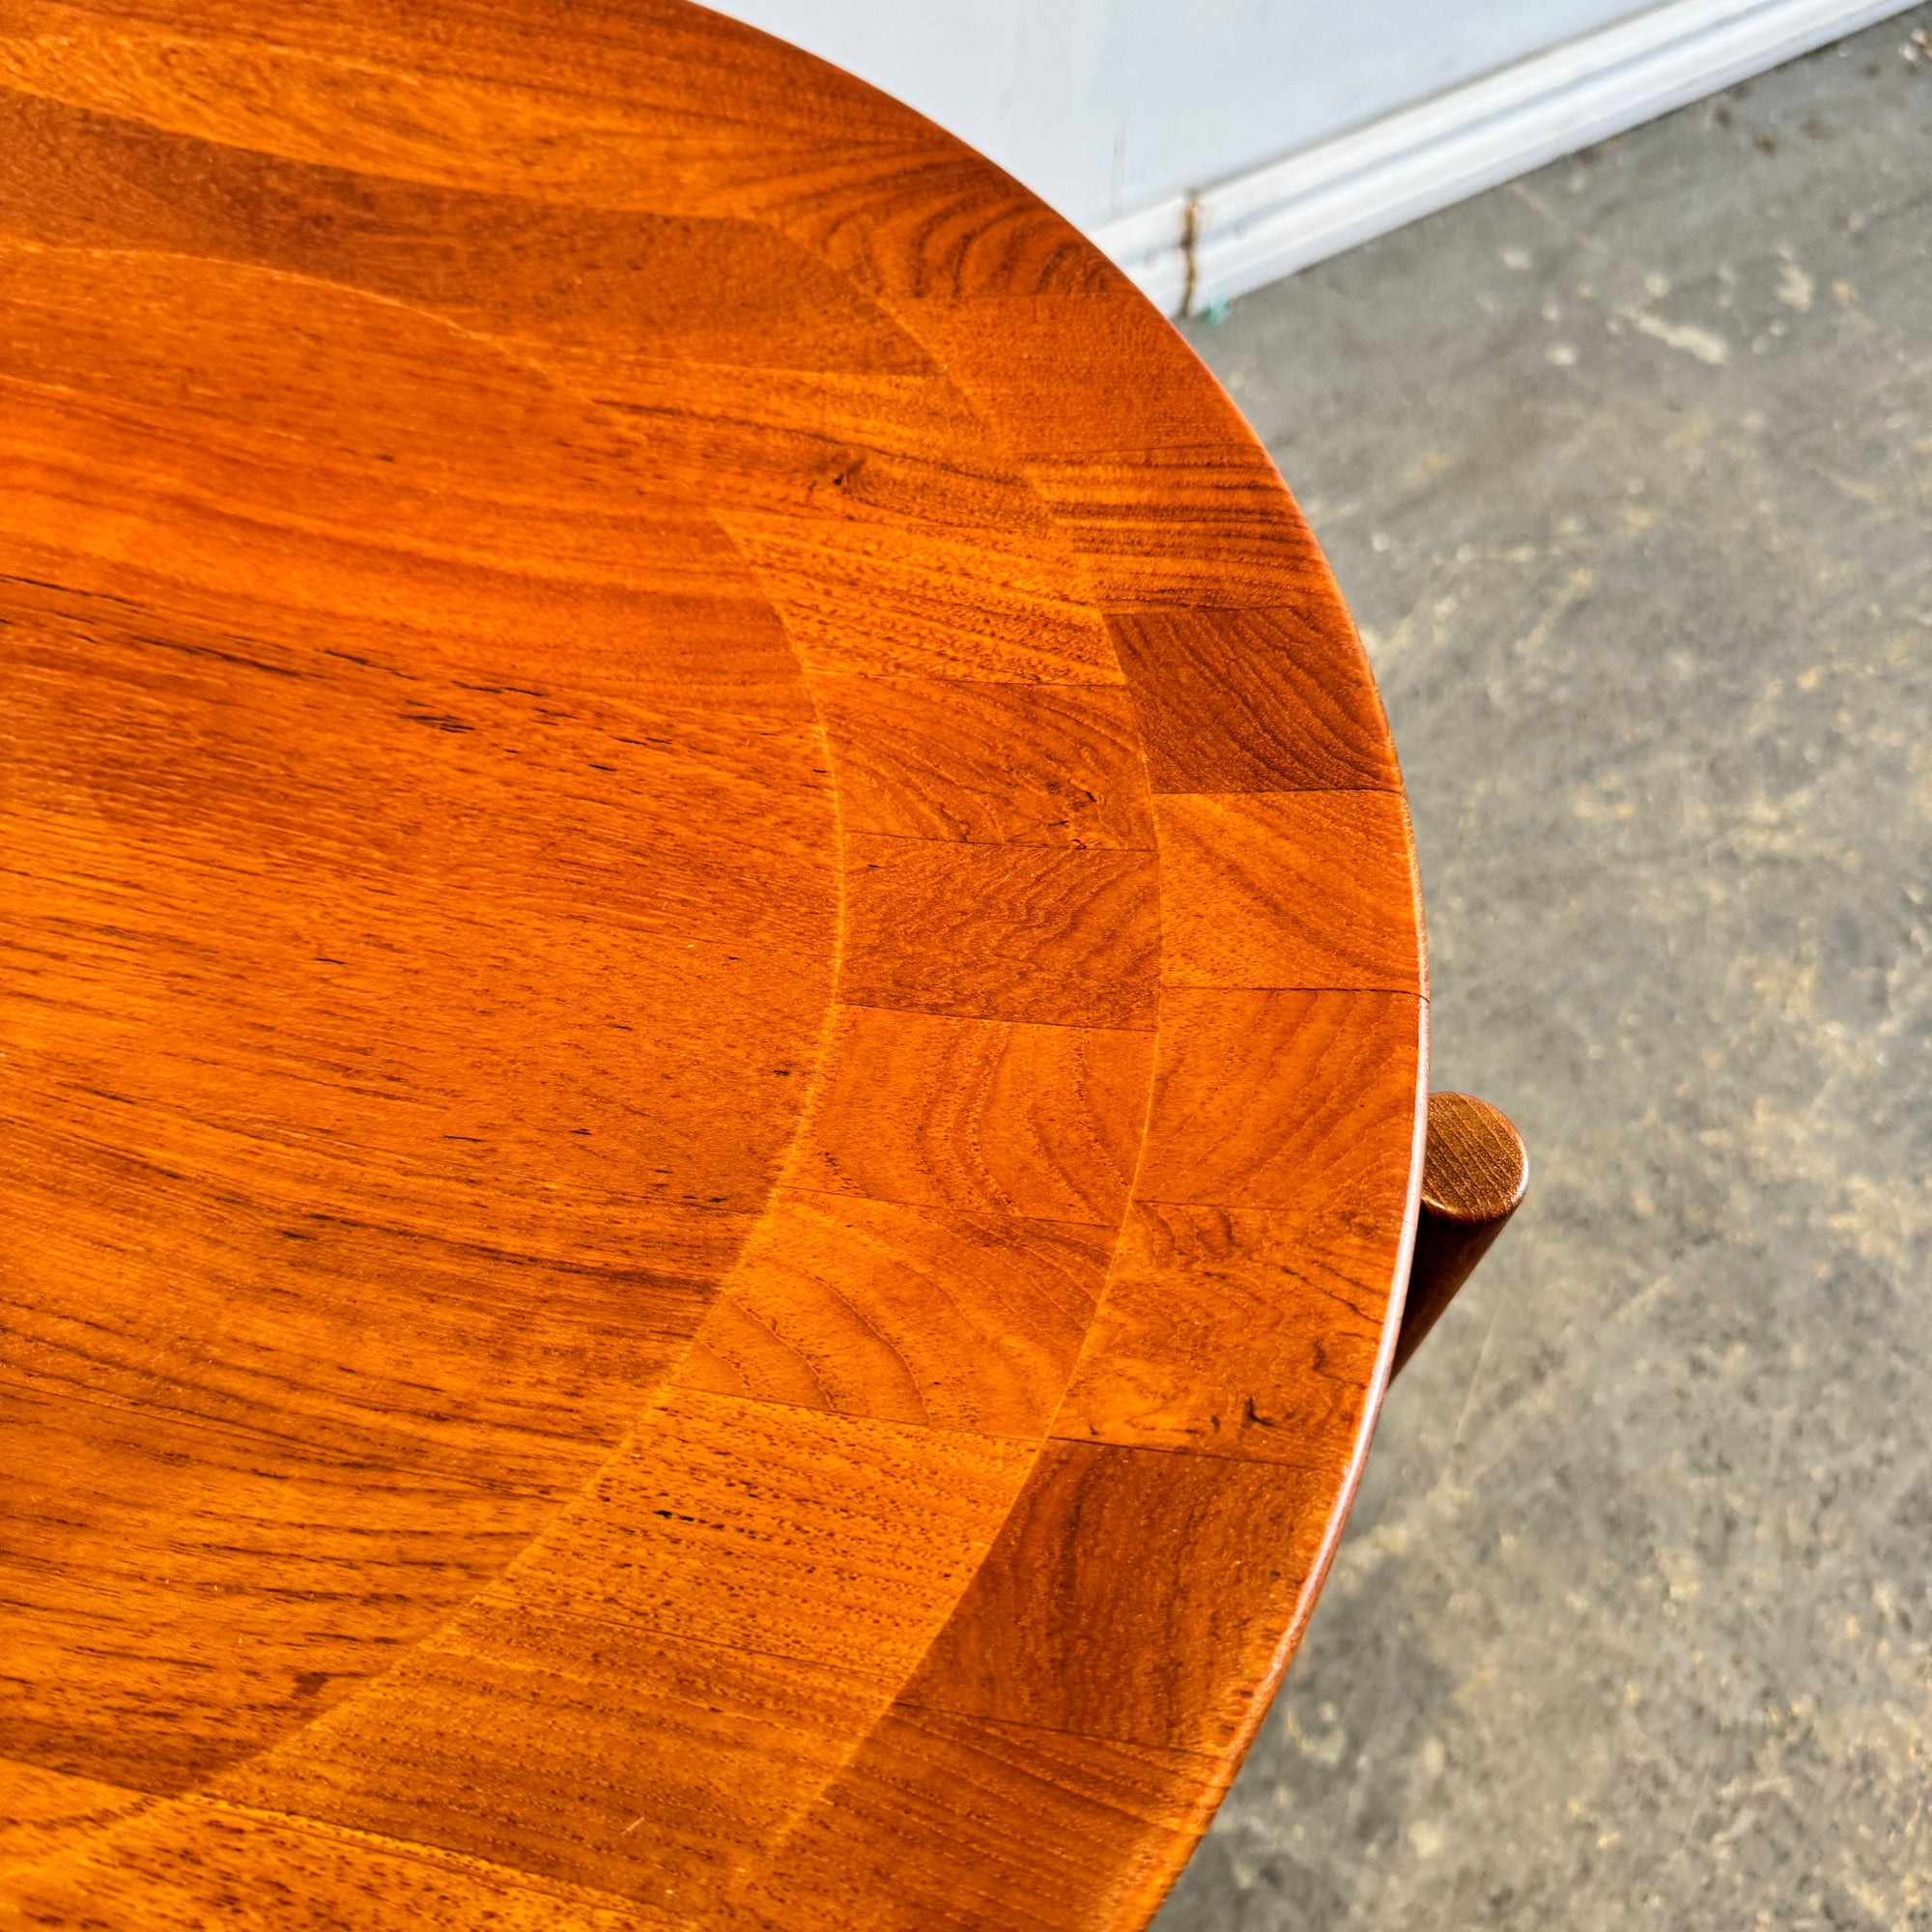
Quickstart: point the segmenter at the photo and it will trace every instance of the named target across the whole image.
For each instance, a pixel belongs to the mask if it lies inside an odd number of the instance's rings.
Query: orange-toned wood
[[[1428,993],[1405,801],[1375,686],[1326,567],[1264,454],[1180,340],[1073,231],[975,155],[843,74],[677,0],[444,0],[413,10],[280,0],[13,0],[0,11],[0,1923],[163,1927],[1108,1928],[1146,1919],[1232,1776],[1321,1585],[1377,1415],[1421,1163]]]
[[[1412,1264],[1391,1376],[1406,1365],[1524,1199],[1529,1178],[1528,1156],[1515,1125],[1497,1109],[1466,1094],[1443,1093],[1430,1095],[1425,1161]]]

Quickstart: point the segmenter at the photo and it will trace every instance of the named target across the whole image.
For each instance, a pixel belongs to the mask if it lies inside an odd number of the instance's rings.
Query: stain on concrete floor
[[[1251,297],[1194,339],[1271,446],[1329,552],[1369,642],[1402,751],[1417,826],[1433,948],[1436,1086],[1472,1089],[1514,1114],[1538,1164],[1533,1198],[1391,1397],[1361,1500],[1313,1628],[1236,1787],[1158,1923],[1162,1932],[1589,1932],[1932,1927],[1932,48],[1907,59],[1928,7]]]

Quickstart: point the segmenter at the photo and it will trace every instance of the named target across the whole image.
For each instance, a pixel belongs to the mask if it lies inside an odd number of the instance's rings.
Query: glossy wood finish
[[[1441,1093],[1430,1096],[1423,1179],[1412,1262],[1391,1375],[1401,1372],[1523,1201],[1529,1181],[1529,1158],[1516,1127],[1499,1110],[1464,1093]]]
[[[1424,1126],[1427,986],[1402,784],[1370,674],[1324,563],[1260,447],[1178,337],[1064,222],[917,117],[787,48],[684,5],[455,0],[417,10],[290,0],[9,0],[0,16],[0,663],[6,728],[0,1805],[0,1896],[22,1926],[1125,1928],[1151,1911],[1227,1784],[1307,1615],[1350,1497],[1392,1353]]]

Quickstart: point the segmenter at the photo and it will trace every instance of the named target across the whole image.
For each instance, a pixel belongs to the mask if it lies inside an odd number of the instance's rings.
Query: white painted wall
[[[995,159],[1080,226],[1093,228],[1179,192],[1209,185],[1644,9],[1644,0],[722,0],[719,10],[805,46],[903,99]]]
[[[1197,312],[1905,9],[1912,0],[722,0],[723,10],[834,61],[915,106],[1002,164],[1086,231],[1167,313]]]

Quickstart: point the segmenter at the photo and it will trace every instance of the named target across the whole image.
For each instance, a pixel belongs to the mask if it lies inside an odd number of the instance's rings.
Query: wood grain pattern
[[[1316,586],[1303,606],[1277,610],[1152,609],[1117,611],[1112,617],[1112,639],[1134,682],[1152,790],[1179,793],[1350,789],[1401,791],[1378,696],[1338,598],[1325,599]]]
[[[142,1794],[64,1772],[9,1760],[0,1760],[0,1880],[28,1872],[84,1845],[108,1828],[127,1822],[156,1803]]]
[[[909,1673],[993,1540],[1033,1463],[1030,1443],[974,1432],[895,1424],[688,1389],[665,1394],[619,1455],[493,1591],[528,1605],[838,1668],[862,1660],[895,1684]]]
[[[972,841],[1151,850],[1154,842],[1133,699],[1124,689],[986,684],[953,680],[827,676],[814,684],[822,714],[840,753],[838,796],[847,832]]]
[[[1146,1115],[1154,1036],[1144,1032],[958,1018],[885,1009],[840,1008],[791,1171],[802,1187],[878,1200],[1118,1227],[1124,1210]]]
[[[1102,1286],[1115,1230],[780,1189],[679,1375],[697,1386],[881,1419],[1037,1436],[1065,1386]]]
[[[1406,807],[1400,795],[1378,791],[1166,795],[1158,801],[1157,818],[1165,881],[1162,973],[1171,986],[1426,991],[1418,889],[1408,849]]]
[[[1153,1028],[1161,932],[1153,854],[1071,847],[891,839],[854,833],[845,837],[845,953],[841,962],[840,992],[850,1004],[974,1018],[1089,1028]]]
[[[298,1748],[279,1748],[223,1776],[213,1793],[249,1807],[318,1819],[384,1838],[498,1861],[538,1876],[691,1913],[716,1909],[735,1871],[825,1781],[884,1701],[883,1688],[857,1673],[824,1668],[741,1646],[677,1638],[480,1599],[363,1695],[304,1733]]]
[[[1092,1926],[1141,1922],[1165,1889],[1171,1868],[1209,1817],[1218,1787],[1212,1761],[1163,1750],[901,1704],[874,1727],[835,1786],[832,1801],[807,1815],[787,1841],[784,1866],[754,1878],[741,1896],[741,1922],[773,1932],[863,1927],[868,1932],[921,1932],[921,1928]]]
[[[1318,1469],[1088,1443],[1052,1442],[1043,1449],[997,1541],[902,1693],[904,1703],[1222,1761],[1244,1741],[1260,1715],[1254,1697],[1298,1592],[1316,1563],[1325,1518]]]
[[[1428,993],[1407,820],[1382,710],[1336,585],[1267,458],[1183,343],[1066,224],[957,143],[841,73],[680,1],[441,0],[421,10],[269,0],[11,0],[0,15],[0,1924],[194,1928],[1131,1928],[1150,1915],[1225,1788],[1315,1599],[1374,1427],[1420,1178]]]

